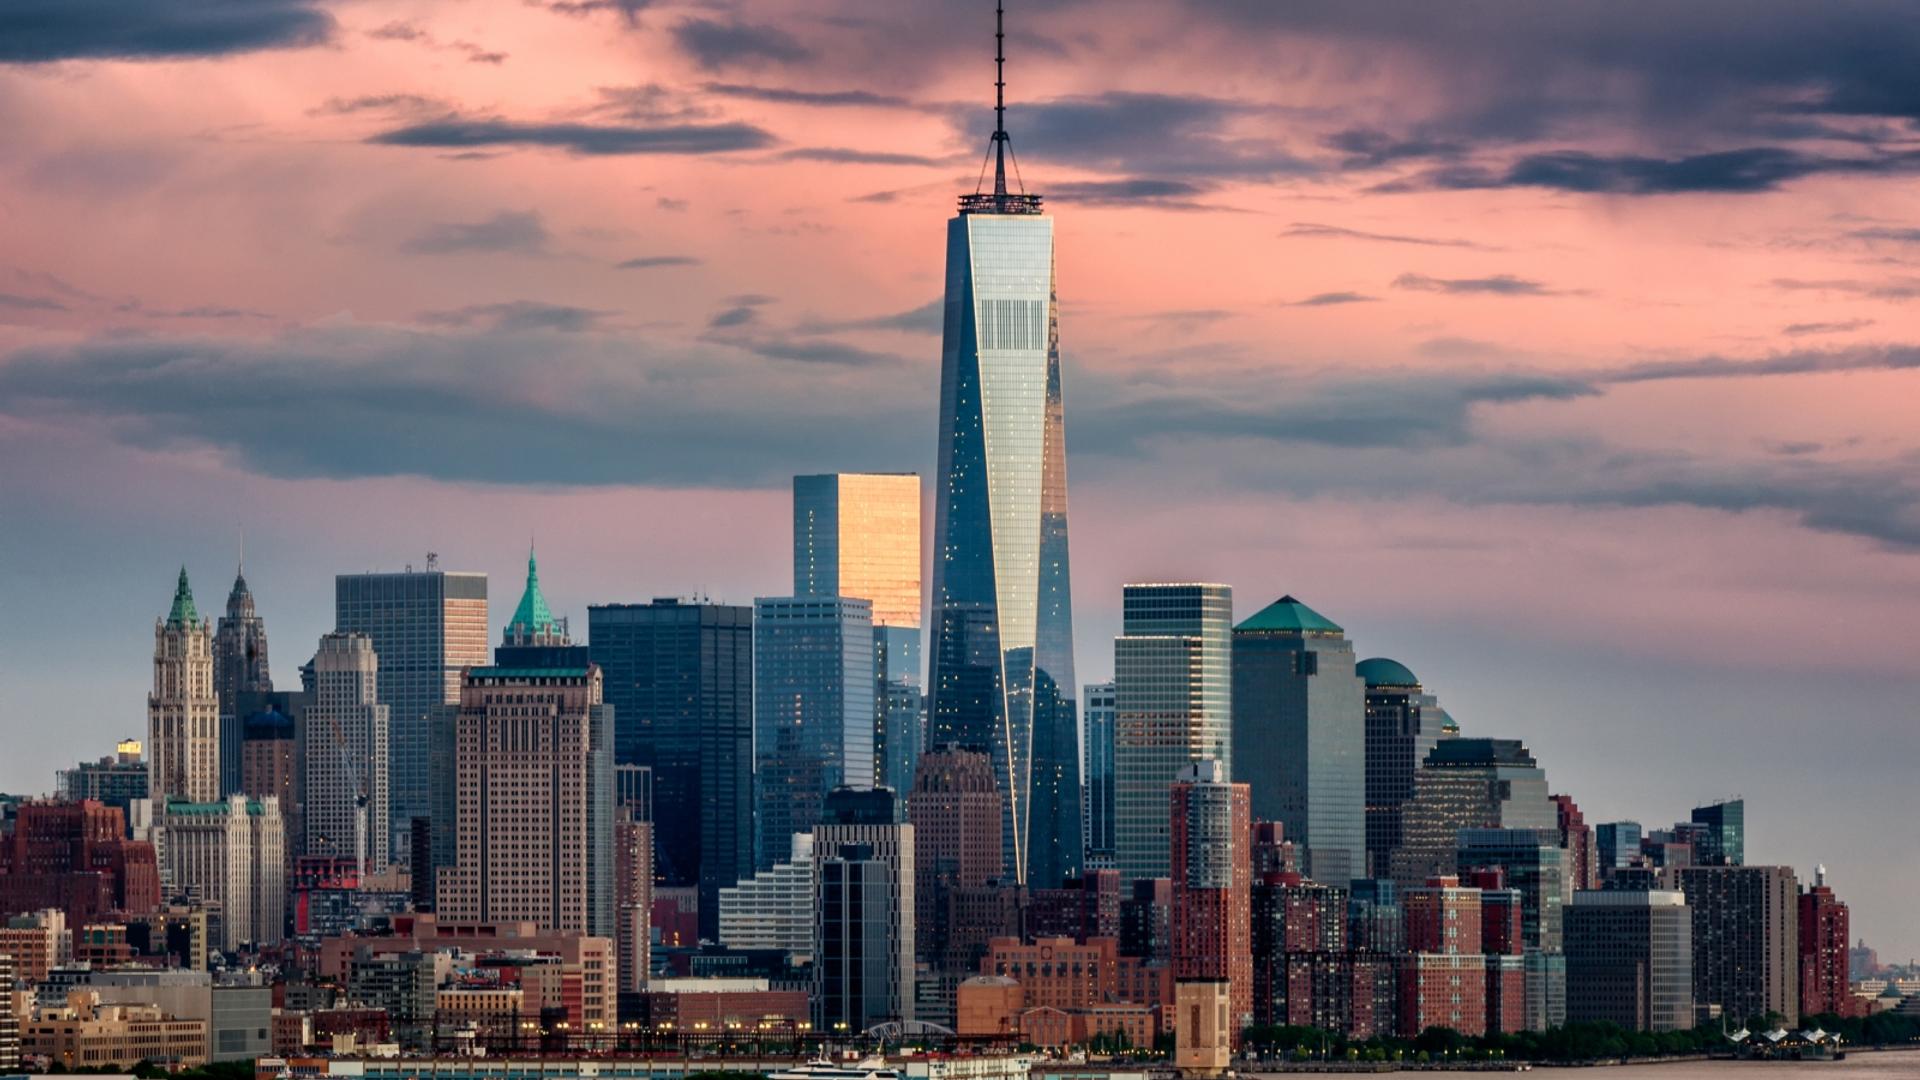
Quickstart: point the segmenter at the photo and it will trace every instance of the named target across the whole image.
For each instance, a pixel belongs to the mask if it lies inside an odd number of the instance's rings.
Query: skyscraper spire
[[[994,164],[994,182],[991,194],[982,193],[985,170],[985,161],[974,192],[959,198],[962,213],[1040,214],[1041,196],[1026,193],[1019,177],[1017,158],[1014,159],[1015,181],[1022,189],[1019,193],[1009,193],[1007,182],[1008,157],[1012,154],[1010,136],[1005,126],[1004,29],[1004,1],[997,0],[995,30],[996,47],[995,110],[995,128],[990,139],[989,155]]]
[[[1004,0],[996,0],[996,103],[995,107],[996,125],[992,138],[995,155],[995,180],[994,195],[1003,197],[1007,194],[1005,168],[1005,152],[1009,136],[1005,130],[1004,73]]]

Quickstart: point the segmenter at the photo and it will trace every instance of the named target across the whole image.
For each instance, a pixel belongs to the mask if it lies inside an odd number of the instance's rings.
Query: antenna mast
[[[993,137],[995,153],[995,178],[994,195],[1001,196],[1007,195],[1005,168],[1005,150],[1008,137],[1005,127],[1004,78],[1004,0],[996,0],[996,106],[996,127]]]

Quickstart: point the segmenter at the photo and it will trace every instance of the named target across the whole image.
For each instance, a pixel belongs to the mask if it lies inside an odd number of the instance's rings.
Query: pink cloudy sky
[[[1289,591],[1346,625],[1363,655],[1391,653],[1423,676],[1470,733],[1524,738],[1592,818],[1666,823],[1709,797],[1746,794],[1755,860],[1829,865],[1865,936],[1901,958],[1919,952],[1920,832],[1907,827],[1920,720],[1920,26],[1901,3],[1308,3],[1020,2],[1010,18],[1010,121],[1023,177],[1057,214],[1082,678],[1106,677],[1123,581],[1196,577],[1233,583],[1242,615]],[[55,769],[143,729],[151,627],[184,561],[207,611],[221,604],[244,523],[248,570],[287,683],[330,618],[331,573],[422,562],[491,571],[499,614],[513,603],[527,537],[537,536],[550,599],[583,624],[586,603],[701,591],[736,600],[788,590],[785,482],[794,471],[932,468],[943,220],[976,179],[990,121],[990,11],[982,2],[19,0],[0,10],[0,723],[0,790],[41,791]]]

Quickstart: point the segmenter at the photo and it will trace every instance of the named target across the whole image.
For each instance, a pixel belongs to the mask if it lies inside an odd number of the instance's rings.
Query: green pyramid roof
[[[167,625],[195,626],[200,620],[193,598],[186,569],[182,566],[179,575],[175,594],[167,620]]]
[[[1315,611],[1288,594],[1237,625],[1235,629],[1241,631],[1315,633],[1344,633],[1343,628]]]
[[[526,585],[521,599],[508,625],[509,629],[518,625],[525,633],[544,634],[552,631],[554,621],[549,607],[540,589],[534,552],[530,548]]]

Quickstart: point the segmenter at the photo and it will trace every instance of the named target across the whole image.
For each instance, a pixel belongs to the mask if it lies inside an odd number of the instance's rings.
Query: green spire
[[[175,594],[167,620],[168,626],[195,626],[200,622],[193,598],[186,569],[182,566],[179,575]]]
[[[526,584],[523,595],[508,625],[509,632],[517,626],[524,634],[546,634],[552,632],[554,620],[540,588],[534,552],[530,546]]]

